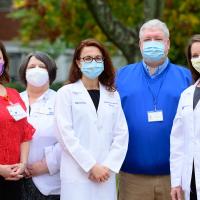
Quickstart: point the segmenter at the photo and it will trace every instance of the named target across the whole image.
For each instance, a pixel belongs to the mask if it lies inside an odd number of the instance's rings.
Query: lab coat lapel
[[[196,85],[197,84],[193,85],[188,89],[184,99],[184,103],[182,109],[182,110],[186,108],[184,107],[188,107],[189,109],[189,113],[187,117],[188,117],[187,121],[191,123],[188,123],[188,128],[193,136],[194,136],[195,132],[194,134],[194,117],[193,102],[193,97]]]
[[[200,105],[200,100],[199,100],[194,110],[193,115],[194,115],[193,120],[194,121],[193,124],[195,124],[194,129],[194,131],[195,137],[199,137],[200,133],[199,130],[200,132],[200,127],[199,124],[198,126],[199,122],[200,117],[199,119]],[[193,89],[193,97],[194,95],[195,88],[199,82],[199,80],[194,84]]]
[[[20,96],[25,104],[27,112],[27,116],[28,116],[29,110],[29,102],[28,95],[27,91],[23,91],[25,92],[20,93]]]
[[[99,104],[97,112],[98,116],[98,118],[103,120],[103,115],[105,114],[104,111],[105,108],[104,103],[106,100],[108,96],[106,95],[108,92],[105,87],[106,86],[104,86],[100,83],[99,82],[100,86],[100,97]]]
[[[90,106],[91,112],[95,115],[97,115],[96,109],[92,100],[89,93],[88,92],[81,80],[80,79],[77,83],[77,87],[76,88],[82,96],[83,99],[84,97],[84,99],[88,104],[89,108]]]
[[[200,108],[200,100],[199,100],[196,106],[194,111],[199,110]],[[195,88],[199,82],[200,80],[199,78],[194,85],[193,91],[194,89],[193,94],[194,95]]]
[[[187,94],[187,99],[185,99],[185,103],[186,101],[188,106],[191,106],[192,110],[193,108],[193,98],[195,87],[193,86],[189,89],[191,90],[188,90],[186,94]]]
[[[192,111],[193,109],[193,98],[195,89],[199,81],[199,79],[196,83],[189,88],[188,89],[186,94],[186,98],[183,100],[188,103],[187,104],[187,105],[191,106]]]

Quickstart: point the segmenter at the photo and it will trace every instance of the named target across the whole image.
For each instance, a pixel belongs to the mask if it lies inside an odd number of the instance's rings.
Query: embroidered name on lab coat
[[[104,102],[104,103],[109,105],[110,106],[115,106],[119,104],[117,102],[105,101]]]
[[[88,104],[86,102],[82,101],[77,101],[73,103],[77,104]]]

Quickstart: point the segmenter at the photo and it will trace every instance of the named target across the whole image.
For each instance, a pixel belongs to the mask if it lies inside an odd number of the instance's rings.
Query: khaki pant
[[[121,172],[120,171],[119,178],[119,191],[118,200],[169,200],[171,199],[170,194],[170,189],[171,191],[170,184],[170,176],[160,176],[142,175],[138,175]]]

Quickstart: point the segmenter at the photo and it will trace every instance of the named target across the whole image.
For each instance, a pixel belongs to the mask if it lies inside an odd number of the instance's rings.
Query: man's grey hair
[[[169,35],[169,30],[164,22],[161,21],[157,19],[154,19],[150,20],[144,23],[140,29],[139,34],[140,41],[143,36],[143,33],[145,29],[152,29],[150,28],[155,29],[153,28],[159,29],[164,32],[165,37],[169,38],[170,34]]]

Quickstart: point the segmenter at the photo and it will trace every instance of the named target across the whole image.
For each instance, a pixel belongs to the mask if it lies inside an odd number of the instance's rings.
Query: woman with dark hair
[[[182,94],[180,99],[178,108],[176,116],[174,120],[170,141],[171,141],[170,165],[171,171],[171,183],[172,187],[171,192],[172,200],[178,200],[183,199],[181,196],[184,191],[185,200],[200,200],[200,122],[200,101],[199,103],[200,95],[200,34],[191,37],[188,44],[186,51],[186,56],[188,61],[189,67],[191,70],[194,82],[194,84],[185,90]]]
[[[0,40],[0,48],[1,52],[0,63],[0,67],[1,83],[5,82],[9,82],[9,76],[8,72],[9,68],[9,62],[6,50],[2,42]]]
[[[49,86],[55,80],[57,67],[53,59],[45,53],[41,52],[34,52],[26,56],[23,60],[20,67],[20,77],[22,81],[26,86],[26,91],[22,92],[21,96],[27,108],[27,116],[29,123],[35,126],[36,132],[30,144],[30,149],[27,167],[25,171],[26,175],[26,179],[24,179],[23,196],[23,200],[60,200],[60,160],[61,150],[56,137],[57,128],[54,116],[54,108],[56,92],[50,89]]]
[[[64,200],[68,199],[73,200],[116,200],[116,187],[115,174],[118,173],[126,154],[128,142],[128,131],[126,121],[121,107],[120,98],[114,86],[115,72],[111,60],[104,46],[94,39],[88,39],[82,41],[75,50],[69,76],[69,83],[61,88],[57,94],[55,111],[59,133],[59,137],[62,149],[61,170],[61,199]]]
[[[0,114],[0,176],[0,199],[7,200],[21,200],[21,191],[22,181],[20,180],[23,176],[25,169],[27,161],[29,149],[29,143],[35,130],[27,121],[26,117],[25,106],[19,94],[16,90],[9,88],[4,87],[3,84],[9,81],[9,76],[8,71],[9,63],[7,54],[4,46],[2,42],[0,42]]]

